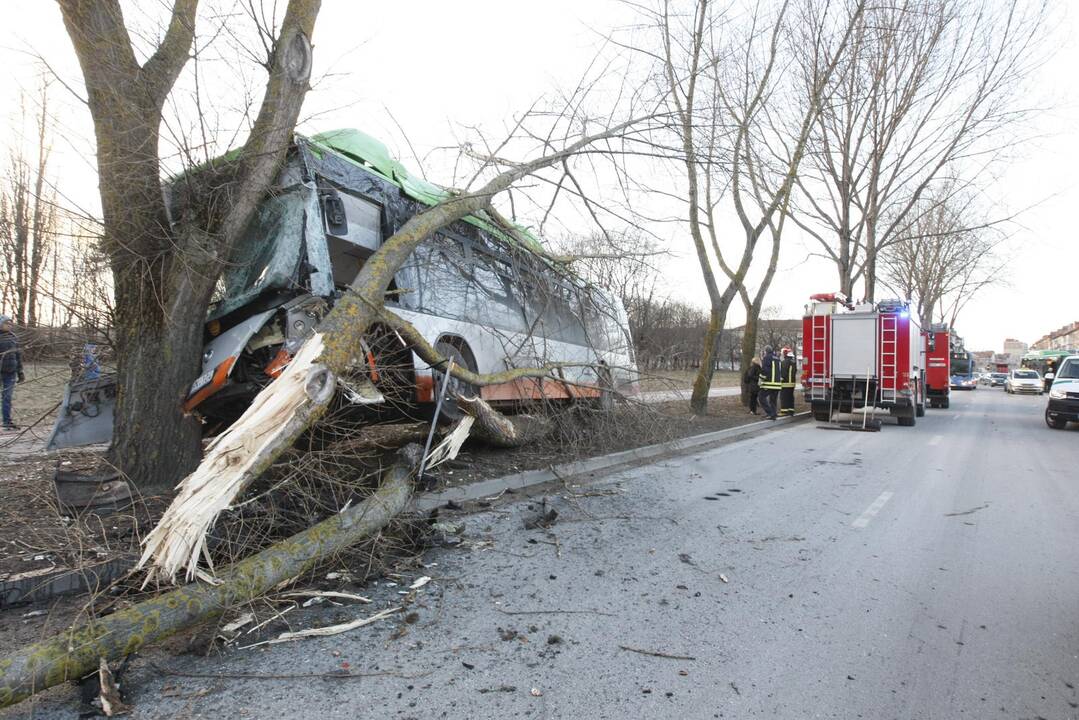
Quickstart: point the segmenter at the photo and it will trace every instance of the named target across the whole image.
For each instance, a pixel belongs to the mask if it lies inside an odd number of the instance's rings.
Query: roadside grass
[[[663,371],[641,372],[640,387],[642,392],[691,388],[696,377],[696,370],[679,370],[677,371]],[[739,386],[741,375],[739,371],[719,370],[714,373],[711,388]]]

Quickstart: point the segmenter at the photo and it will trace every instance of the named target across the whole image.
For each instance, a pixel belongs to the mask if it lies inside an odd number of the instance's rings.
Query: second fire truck
[[[835,412],[849,412],[861,408],[879,408],[895,416],[900,426],[914,426],[917,418],[924,415],[926,400],[925,373],[925,347],[919,325],[906,302],[891,300],[855,305],[839,294],[812,295],[803,320],[804,364],[802,378],[806,401],[810,404],[815,420],[828,422]]]

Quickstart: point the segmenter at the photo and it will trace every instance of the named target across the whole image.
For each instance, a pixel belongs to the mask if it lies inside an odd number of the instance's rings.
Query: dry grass
[[[650,373],[641,372],[640,387],[642,392],[691,388],[696,377],[696,371],[657,371]],[[712,388],[737,386],[740,382],[740,373],[736,371],[721,370],[714,374],[711,385]]]

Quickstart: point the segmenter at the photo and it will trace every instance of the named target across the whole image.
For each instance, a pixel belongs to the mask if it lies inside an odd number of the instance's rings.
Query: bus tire
[[[439,422],[446,423],[457,422],[464,414],[456,403],[455,397],[459,395],[475,397],[479,395],[479,388],[451,375],[439,413]],[[473,372],[477,372],[476,362],[472,353],[465,341],[445,338],[435,342],[434,349],[447,360],[452,360],[454,364]],[[432,370],[434,401],[437,407],[438,397],[445,373],[436,368]]]

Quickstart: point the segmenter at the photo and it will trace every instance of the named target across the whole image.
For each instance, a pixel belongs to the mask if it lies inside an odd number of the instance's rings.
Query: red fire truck
[[[924,333],[926,363],[925,374],[926,402],[931,407],[948,408],[950,404],[950,379],[951,375],[950,356],[951,333],[947,323],[931,324]]]
[[[815,419],[828,422],[834,412],[850,412],[856,408],[879,407],[897,418],[900,425],[912,427],[925,410],[924,349],[920,329],[906,302],[891,300],[854,305],[838,293],[812,295],[803,320],[803,345],[805,353],[802,378],[806,401],[810,403]]]

